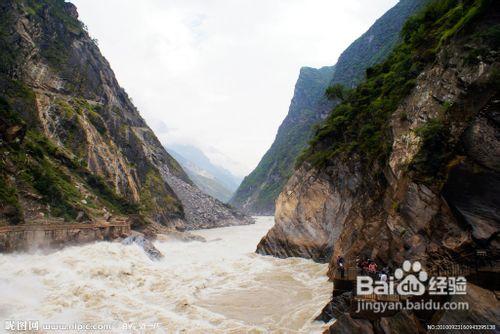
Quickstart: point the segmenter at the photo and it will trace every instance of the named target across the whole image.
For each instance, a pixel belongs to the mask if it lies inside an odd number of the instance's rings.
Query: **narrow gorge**
[[[500,313],[500,2],[496,0],[421,0],[332,2],[243,0],[235,8],[232,1],[103,2],[52,0],[1,0],[0,5],[0,269],[0,326],[5,332],[202,333],[317,333],[330,334],[498,333]],[[300,69],[286,114],[274,109],[287,91],[284,82]],[[341,20],[341,29],[323,34],[334,20]],[[349,27],[365,33],[355,40],[347,32]],[[115,34],[122,29],[128,48],[116,48],[124,38]],[[378,9],[377,20],[360,17]],[[104,32],[95,22],[107,16]],[[102,46],[91,32],[96,30],[105,41]],[[335,65],[317,63],[338,56]],[[328,58],[306,56],[324,51]]]

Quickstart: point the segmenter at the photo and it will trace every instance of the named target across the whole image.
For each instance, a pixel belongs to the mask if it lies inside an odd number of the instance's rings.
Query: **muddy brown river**
[[[155,246],[166,256],[160,261],[152,262],[140,247],[134,245],[126,246],[119,243],[100,242],[81,246],[70,247],[48,254],[18,254],[0,255],[0,332],[11,322],[29,320],[38,323],[39,328],[55,324],[61,326],[88,324],[106,326],[106,332],[198,333],[321,333],[327,326],[313,320],[328,300],[331,292],[331,285],[325,275],[328,266],[297,258],[281,259],[254,254],[257,243],[273,224],[273,217],[258,217],[255,225],[221,228],[193,232],[206,238],[207,242],[156,241]]]

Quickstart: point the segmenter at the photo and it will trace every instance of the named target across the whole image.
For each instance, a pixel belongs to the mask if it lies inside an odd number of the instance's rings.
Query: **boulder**
[[[331,319],[335,318],[339,318],[345,313],[349,312],[351,304],[352,297],[352,292],[346,292],[338,296],[333,297],[331,301],[324,307],[321,313],[315,320],[322,321],[326,323],[330,321]]]
[[[146,239],[142,234],[137,233],[124,239],[121,243],[125,245],[130,245],[134,243],[141,247],[145,252],[151,260],[159,260],[163,258],[164,256],[153,244],[150,240]]]
[[[468,303],[469,310],[453,310],[445,311],[437,322],[438,325],[451,324],[498,324],[498,320],[500,319],[500,302],[496,297],[495,293],[490,290],[484,289],[468,282],[466,295],[457,295],[452,298],[451,302],[463,302]],[[478,333],[483,332],[476,330],[465,330],[460,333]]]
[[[402,311],[390,317],[384,317],[380,319],[380,328],[383,330],[384,334],[393,334],[416,333],[425,333],[425,331],[415,315],[409,313],[405,311]]]

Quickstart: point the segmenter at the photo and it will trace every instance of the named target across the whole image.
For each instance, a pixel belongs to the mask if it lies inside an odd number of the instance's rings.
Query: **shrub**
[[[326,94],[343,100],[316,131],[307,150],[300,155],[297,165],[307,160],[315,166],[324,165],[339,153],[357,151],[364,160],[370,163],[378,162],[384,163],[389,155],[391,147],[391,132],[389,126],[389,118],[395,111],[402,101],[416,85],[416,77],[426,66],[434,60],[437,52],[449,37],[457,34],[473,21],[476,16],[481,13],[489,2],[488,0],[468,0],[459,2],[452,0],[431,1],[425,10],[408,20],[402,30],[402,41],[393,51],[385,62],[371,67],[367,72],[367,79],[355,89],[346,94],[341,86],[330,87]],[[492,31],[491,36],[496,36],[496,30]],[[430,141],[425,145],[432,145]]]
[[[440,177],[443,170],[443,168],[450,159],[452,155],[449,139],[450,138],[449,127],[444,124],[440,119],[433,119],[415,130],[416,134],[420,137],[422,141],[420,150],[413,160],[408,169],[413,172],[417,179],[427,183],[432,184],[435,179]]]

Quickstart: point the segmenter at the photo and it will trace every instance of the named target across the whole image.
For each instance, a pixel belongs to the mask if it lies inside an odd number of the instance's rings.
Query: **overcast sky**
[[[81,20],[87,25],[91,35],[98,39],[101,50],[110,63],[120,83],[127,91],[143,116],[163,143],[191,144],[200,148],[215,162],[224,166],[238,175],[246,175],[254,168],[273,141],[279,126],[286,115],[300,67],[305,66],[319,67],[334,64],[341,52],[387,10],[396,4],[395,0],[132,0],[71,0],[78,6]]]

